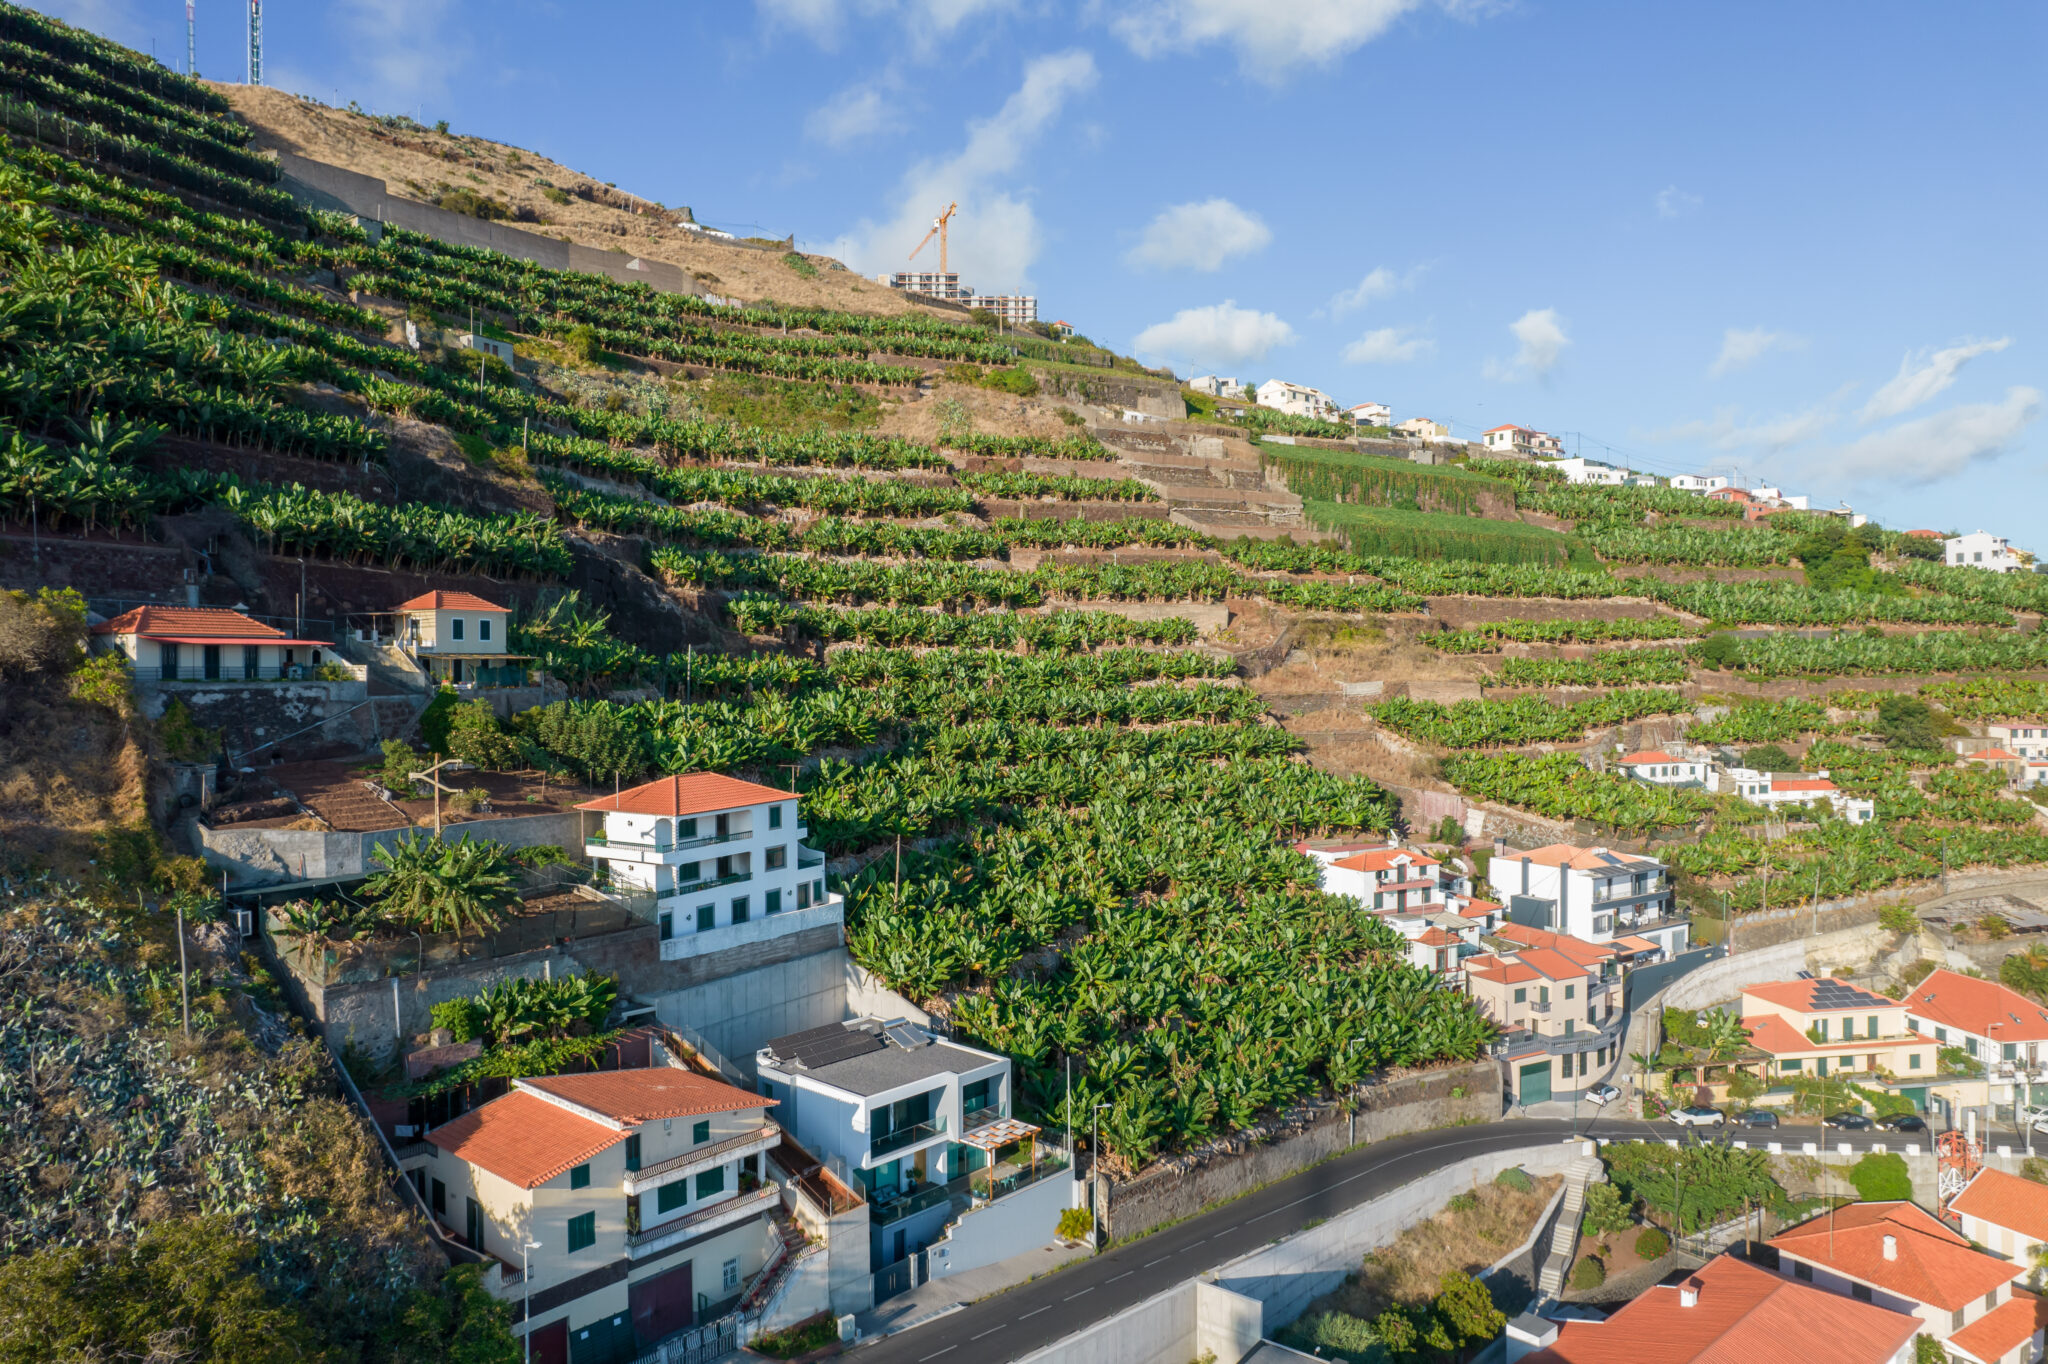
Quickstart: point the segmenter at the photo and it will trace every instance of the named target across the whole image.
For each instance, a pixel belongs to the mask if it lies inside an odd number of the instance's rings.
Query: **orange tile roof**
[[[1867,1202],[1848,1205],[1781,1233],[1768,1243],[1783,1253],[1830,1268],[1850,1278],[1945,1311],[1960,1309],[2026,1274],[2026,1268],[1971,1249],[1965,1239],[1910,1202]],[[1884,1237],[1893,1237],[1895,1252],[1890,1260],[1884,1256]]]
[[[625,1134],[527,1092],[517,1089],[426,1133],[426,1141],[521,1188],[533,1189],[625,1139]]]
[[[508,608],[495,604],[468,592],[435,590],[422,594],[402,603],[394,609],[401,611],[432,610],[443,609],[507,612]]]
[[[524,1079],[518,1081],[519,1088],[563,1100],[629,1127],[659,1119],[700,1115],[762,1107],[769,1101],[763,1097],[711,1078],[668,1066],[651,1067]]]
[[[1750,1044],[1774,1056],[1804,1055],[1861,1055],[1869,1052],[1873,1046],[1880,1048],[1920,1044],[1932,1049],[1937,1045],[1932,1039],[1913,1033],[1886,1039],[1839,1039],[1825,1043],[1818,1043],[1776,1013],[1743,1017],[1742,1026],[1750,1033]]]
[[[1771,792],[1807,792],[1822,793],[1833,792],[1838,789],[1831,780],[1824,778],[1784,778],[1774,775],[1770,785]]]
[[[1334,862],[1334,866],[1349,870],[1372,871],[1392,870],[1404,858],[1410,866],[1440,866],[1438,860],[1421,853],[1395,847],[1391,848],[1377,848]]]
[[[1494,983],[1511,984],[1538,978],[1538,973],[1521,962],[1496,956],[1476,956],[1465,959],[1464,968],[1468,975],[1474,975]]]
[[[1555,1344],[1524,1357],[1524,1364],[1757,1364],[1761,1361],[1797,1360],[1802,1364],[1888,1364],[1922,1326],[1915,1318],[1785,1279],[1725,1254],[1706,1264],[1688,1282],[1699,1290],[1695,1306],[1682,1306],[1679,1285],[1655,1285],[1602,1321],[1564,1321]]]
[[[1863,1012],[1873,1008],[1899,1007],[1901,1001],[1834,980],[1794,980],[1762,983],[1744,987],[1742,993],[1778,1005],[1809,1013],[1835,1012]],[[1828,994],[1838,996],[1853,989],[1860,999],[1849,1004],[1817,1005],[1813,998],[1817,990],[1824,985],[1831,987]]]
[[[2048,1326],[2048,1300],[2024,1290],[2015,1289],[2011,1298],[1948,1338],[1945,1344],[1953,1350],[1960,1350],[1984,1364],[1999,1364],[2017,1347]]]
[[[795,799],[794,793],[713,773],[665,777],[611,796],[580,803],[578,809],[646,815],[684,816]]]
[[[1444,947],[1459,944],[1463,939],[1433,924],[1411,941],[1430,947]]]
[[[1481,917],[1498,912],[1503,908],[1499,903],[1477,898],[1473,898],[1455,912],[1464,917]]]
[[[2002,1043],[2048,1040],[2048,1011],[2024,996],[1996,982],[1960,974],[1944,967],[1932,973],[1908,994],[1903,1002],[1916,1017]]]
[[[1950,1205],[1953,1212],[1978,1218],[2012,1230],[2036,1241],[2048,1242],[2048,1186],[1988,1168],[1981,1171]]]
[[[1993,747],[1963,755],[1967,760],[1978,761],[2020,761],[2019,755],[2011,753],[2001,748]]]
[[[154,638],[232,639],[240,641],[287,642],[285,633],[236,611],[220,608],[171,607],[147,605],[135,607],[91,629],[93,634],[130,634]]]
[[[1630,766],[1648,764],[1674,764],[1683,761],[1661,750],[1645,750],[1626,755],[1619,760],[1619,765]]]
[[[1547,948],[1532,948],[1518,951],[1515,955],[1518,960],[1546,978],[1557,981],[1577,980],[1589,974],[1587,969],[1557,951]]]
[[[1641,865],[1656,865],[1654,859],[1613,851],[1603,847],[1584,847],[1560,843],[1546,846],[1520,854],[1508,853],[1495,862],[1510,862],[1526,859],[1532,864],[1594,870]]]
[[[1612,945],[1596,944],[1544,929],[1510,922],[1500,926],[1494,935],[1500,939],[1530,948],[1550,948],[1582,966],[1596,965],[1612,958],[1616,953]]]
[[[1614,938],[1611,945],[1616,948],[1635,952],[1663,950],[1660,945],[1648,939],[1634,935],[1625,935]]]

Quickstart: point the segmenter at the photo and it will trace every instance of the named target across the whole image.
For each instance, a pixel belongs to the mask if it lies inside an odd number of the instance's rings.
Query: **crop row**
[[[750,633],[773,633],[792,626],[805,638],[827,642],[852,642],[883,646],[964,647],[991,649],[1025,648],[1035,652],[1061,653],[1088,652],[1106,645],[1134,642],[1168,645],[1190,644],[1198,635],[1193,623],[1179,616],[1141,622],[1108,612],[1067,610],[1027,613],[1004,610],[953,614],[910,607],[849,608],[794,603],[774,598],[741,595],[726,602],[727,613],[737,629]]]
[[[1049,497],[1065,501],[1099,500],[1104,501],[1158,501],[1158,496],[1149,486],[1133,478],[1105,479],[1068,475],[1057,476],[1027,473],[988,472],[978,473],[961,471],[954,476],[961,485],[983,496],[1018,499],[1035,499]]]
[[[1003,436],[965,432],[942,432],[936,441],[941,447],[979,456],[998,458],[1031,458],[1077,462],[1117,460],[1119,455],[1089,435],[1075,435],[1057,438],[1026,436]]]
[[[1455,788],[1474,799],[1511,806],[1556,820],[1589,820],[1610,831],[1634,834],[1693,825],[1716,811],[1716,801],[1701,790],[1639,782],[1618,774],[1593,772],[1572,754],[1533,755],[1514,752],[1456,754],[1444,763],[1444,776]]]
[[[296,204],[286,192],[162,147],[154,139],[134,137],[74,119],[42,105],[0,91],[0,124],[52,146],[61,146],[68,156],[82,156],[284,222],[298,221],[301,216]]]
[[[1582,658],[1546,658],[1512,657],[1501,660],[1486,685],[1504,687],[1580,687],[1683,683],[1690,674],[1684,653],[1674,649],[1605,650]]]
[[[1830,729],[1824,705],[1801,697],[1773,702],[1743,702],[1732,706],[1719,717],[1689,726],[1687,737],[1691,742],[1709,745],[1774,743],[1797,738],[1802,734]]]
[[[1959,720],[1995,719],[2048,719],[2048,682],[2034,679],[2000,678],[1964,678],[1926,684],[1920,691],[1922,698],[1941,707]]]
[[[1698,633],[1695,628],[1673,618],[1662,615],[1646,618],[1528,620],[1514,619],[1480,623],[1462,628],[1422,635],[1419,642],[1442,653],[1460,654],[1497,652],[1504,642],[1559,644],[1678,639]]]
[[[1602,522],[1585,528],[1578,533],[1604,561],[1613,563],[1658,564],[1692,567],[1764,568],[1790,564],[1796,539],[1767,529],[1710,530],[1686,526],[1649,528]]]
[[[2048,612],[2048,577],[2030,572],[1999,573],[1965,566],[1952,566],[1905,558],[1894,571],[1906,583],[1946,595],[2017,611]]]
[[[1384,701],[1370,709],[1378,724],[1414,739],[1453,749],[1491,748],[1546,742],[1575,742],[1591,730],[1661,715],[1681,714],[1691,710],[1693,704],[1674,691],[1658,689],[1622,690],[1568,705],[1557,705],[1536,697],[1518,697],[1507,701],[1467,700],[1449,704],[1401,697]]]
[[[1739,640],[1731,651],[1718,655],[1713,666],[1763,677],[1887,675],[2019,671],[2048,668],[2048,634],[2005,631],[1938,631],[1913,634],[1887,634],[1874,632],[1839,633],[1823,637],[1781,633]]]

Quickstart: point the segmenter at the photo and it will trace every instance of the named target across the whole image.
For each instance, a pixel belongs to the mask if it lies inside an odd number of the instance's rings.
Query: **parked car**
[[[1873,1121],[1860,1113],[1844,1111],[1829,1115],[1824,1120],[1825,1126],[1846,1131],[1868,1131],[1874,1128]]]
[[[1721,1125],[1727,1121],[1726,1116],[1720,1109],[1704,1106],[1689,1106],[1672,1111],[1668,1119],[1680,1127],[1691,1127]]]
[[[1611,1083],[1600,1083],[1587,1090],[1586,1100],[1597,1106],[1605,1106],[1620,1097],[1620,1090]]]
[[[1766,1129],[1777,1129],[1780,1125],[1780,1116],[1776,1111],[1752,1109],[1735,1116],[1732,1120],[1734,1124],[1744,1127]]]
[[[1924,1133],[1929,1130],[1925,1119],[1916,1114],[1895,1114],[1881,1120],[1881,1125],[1890,1131],[1910,1133]]]

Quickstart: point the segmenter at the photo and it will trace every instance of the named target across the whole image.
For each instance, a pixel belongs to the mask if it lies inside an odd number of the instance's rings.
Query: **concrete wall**
[[[183,701],[201,727],[221,730],[229,753],[239,756],[260,749],[265,761],[280,740],[288,758],[310,757],[341,751],[352,753],[373,747],[374,717],[367,701],[367,683],[353,680],[344,682],[284,681],[144,684],[137,690],[145,712],[158,718],[173,697]]]
[[[366,833],[340,833],[226,826],[211,829],[201,824],[198,830],[203,856],[210,865],[229,871],[231,889],[251,889],[298,880],[365,876],[375,871],[374,850],[395,843],[415,830],[402,828]],[[570,850],[580,861],[585,817],[581,812],[570,812],[445,823],[440,837],[452,841],[464,835],[490,839],[511,847],[554,845]],[[428,828],[419,831],[431,837],[433,831]]]
[[[1894,936],[1861,926],[1750,949],[1741,921],[1737,924],[1736,954],[1700,967],[1672,984],[1664,993],[1664,1006],[1685,1009],[1706,1008],[1736,999],[1744,988],[1755,984],[1792,979],[1803,969],[1825,974],[1840,965],[1855,968],[1869,965],[1892,948]]]
[[[929,1246],[930,1277],[940,1278],[996,1263],[1053,1240],[1060,1213],[1077,1204],[1079,1185],[1070,1172],[1044,1179],[994,1203],[962,1215],[945,1237]]]
[[[1189,1279],[1112,1317],[1020,1359],[1016,1364],[1187,1364],[1197,1358],[1199,1281]],[[1242,1356],[1217,1353],[1218,1364],[1235,1364]]]
[[[432,1005],[452,999],[472,997],[510,978],[545,978],[582,973],[584,967],[562,949],[552,947],[494,959],[481,959],[421,974],[368,982],[354,982],[324,987],[307,984],[284,969],[280,973],[320,1025],[325,1038],[339,1051],[352,1043],[367,1055],[388,1060],[396,1054],[401,1038],[409,1038],[430,1030]]]
[[[755,1052],[772,1039],[848,1018],[847,985],[850,960],[842,945],[766,965],[669,989],[641,989],[638,994],[656,1007],[657,1018],[665,1024],[684,1026],[699,1034],[747,1076],[753,1076]],[[696,959],[708,968],[719,964],[715,957]]]
[[[1402,1077],[1364,1089],[1355,1120],[1333,1104],[1321,1109],[1305,1129],[1188,1171],[1164,1170],[1112,1186],[1104,1223],[1109,1237],[1124,1240],[1292,1174],[1357,1145],[1423,1130],[1496,1120],[1502,1112],[1502,1078],[1496,1062],[1484,1060]]]

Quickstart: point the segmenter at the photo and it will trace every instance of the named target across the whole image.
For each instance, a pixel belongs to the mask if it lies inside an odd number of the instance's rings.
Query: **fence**
[[[262,665],[216,661],[217,662],[155,666],[138,665],[133,668],[134,679],[143,682],[217,682],[221,683],[305,681],[367,682],[368,666],[332,661],[319,664]]]

